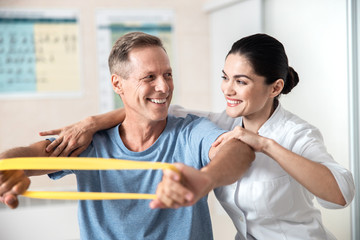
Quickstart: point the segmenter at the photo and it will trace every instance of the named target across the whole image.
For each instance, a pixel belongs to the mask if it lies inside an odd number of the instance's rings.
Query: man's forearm
[[[234,183],[236,181],[243,176],[250,166],[255,157],[254,151],[246,144],[236,139],[232,139],[227,142],[221,146],[219,146],[219,149],[216,154],[208,165],[200,170],[205,173],[209,176],[212,181],[212,188],[214,188]]]
[[[46,146],[51,142],[48,140],[43,140],[45,141],[38,142],[26,147],[18,147],[11,149],[8,150],[2,153],[0,153],[0,160],[3,159],[15,158],[24,157],[47,157],[51,154],[45,151]],[[42,170],[25,170],[25,172],[28,176],[43,175],[48,173],[55,172],[56,171]]]
[[[181,173],[181,177],[179,177],[178,173],[170,170],[164,172],[163,178],[162,182],[158,185],[156,201],[152,201],[150,206],[153,208],[160,208],[169,207],[176,208],[180,206],[189,206],[194,204],[200,199],[206,195],[215,188],[233,183],[243,176],[250,166],[255,157],[254,151],[250,147],[239,140],[235,139],[232,139],[218,147],[219,149],[215,151],[211,151],[211,161],[207,166],[203,167],[200,171],[191,167],[179,163],[175,165]]]

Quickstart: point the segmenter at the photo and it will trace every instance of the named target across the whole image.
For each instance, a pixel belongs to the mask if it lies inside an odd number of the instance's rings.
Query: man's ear
[[[281,93],[284,86],[284,80],[282,79],[277,79],[272,85],[272,89],[271,96],[274,97],[278,96]]]
[[[123,92],[122,83],[122,79],[119,75],[115,74],[112,74],[111,76],[111,80],[113,88],[113,89],[117,94],[121,95]]]

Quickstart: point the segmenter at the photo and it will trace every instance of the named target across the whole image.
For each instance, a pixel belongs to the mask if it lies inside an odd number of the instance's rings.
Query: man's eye
[[[151,80],[155,78],[154,75],[149,75],[147,76],[143,79],[150,80]]]
[[[223,80],[227,80],[227,77],[225,76],[221,76],[222,81]]]

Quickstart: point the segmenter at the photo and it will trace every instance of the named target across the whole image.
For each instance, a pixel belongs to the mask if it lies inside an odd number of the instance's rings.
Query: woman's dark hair
[[[252,66],[256,74],[266,78],[265,83],[270,85],[278,79],[284,79],[284,87],[281,93],[286,94],[290,92],[298,83],[299,79],[298,75],[294,69],[288,65],[288,59],[283,45],[277,39],[265,34],[255,34],[243,38],[234,43],[231,49],[227,55],[232,54],[239,54],[242,56],[246,57]]]

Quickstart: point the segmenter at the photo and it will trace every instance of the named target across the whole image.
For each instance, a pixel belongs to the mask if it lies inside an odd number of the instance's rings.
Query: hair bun
[[[283,94],[287,94],[290,93],[293,88],[298,84],[299,80],[298,74],[297,73],[293,68],[289,66],[287,76],[286,78],[284,87],[281,93]]]

